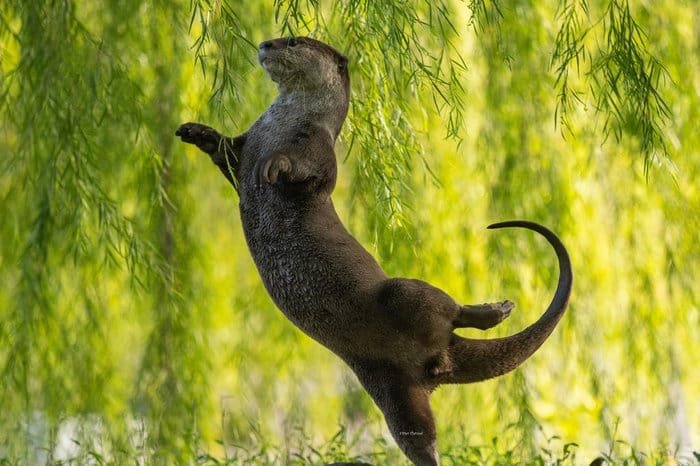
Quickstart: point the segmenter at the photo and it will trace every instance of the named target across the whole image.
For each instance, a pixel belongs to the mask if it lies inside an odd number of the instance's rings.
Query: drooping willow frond
[[[638,139],[646,170],[661,157],[668,157],[665,132],[672,114],[660,88],[669,77],[664,65],[649,51],[647,35],[633,15],[628,0],[610,0],[598,18],[594,17],[591,8],[586,0],[568,0],[561,2],[559,16],[560,28],[556,38],[552,61],[557,77],[556,83],[559,99],[555,118],[562,128],[568,129],[570,124],[569,116],[574,106],[586,103],[586,95],[590,95],[594,108],[603,121],[602,132],[605,138],[612,134],[618,142],[624,135]],[[579,87],[572,85],[569,76],[571,70],[584,77]]]

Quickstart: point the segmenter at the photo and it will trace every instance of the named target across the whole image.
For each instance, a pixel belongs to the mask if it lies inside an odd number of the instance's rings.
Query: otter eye
[[[343,71],[347,66],[347,59],[342,58],[338,63],[338,71]]]
[[[298,43],[296,39],[294,37],[290,37],[288,40],[287,45],[291,47],[295,47]]]

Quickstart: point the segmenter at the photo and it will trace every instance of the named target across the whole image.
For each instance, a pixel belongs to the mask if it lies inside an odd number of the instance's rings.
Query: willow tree
[[[276,93],[255,62],[257,42],[275,35],[311,35],[334,45],[349,56],[353,96],[339,147],[341,179],[335,198],[350,229],[379,256],[388,273],[425,278],[466,302],[508,298],[517,302],[517,313],[492,335],[511,334],[536,318],[555,280],[545,247],[526,236],[487,236],[480,228],[493,221],[517,216],[540,221],[561,233],[572,252],[578,280],[571,310],[555,335],[532,360],[512,375],[476,386],[445,388],[435,396],[444,459],[455,464],[562,458],[576,462],[568,442],[577,442],[584,458],[602,452],[615,458],[671,448],[682,461],[698,443],[700,411],[692,389],[700,384],[693,363],[699,359],[698,299],[700,195],[692,183],[700,169],[697,95],[700,6],[674,0],[639,5],[623,0],[374,2],[369,0],[244,2],[108,0],[4,1],[0,7],[0,276],[5,284],[0,291],[0,458],[19,463],[54,461],[155,462],[318,462],[371,454],[376,463],[399,464],[395,448],[383,440],[381,418],[348,372],[331,355],[287,324],[266,296],[248,256],[237,219],[235,195],[206,160],[175,142],[174,131],[183,120],[203,120],[237,135],[259,115]]]

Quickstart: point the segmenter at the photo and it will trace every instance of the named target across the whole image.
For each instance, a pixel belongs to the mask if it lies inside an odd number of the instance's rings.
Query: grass
[[[90,446],[75,439],[69,439],[75,446],[73,453],[67,455],[65,449],[61,458],[54,458],[54,448],[39,448],[22,459],[0,457],[0,465],[40,464],[55,465],[188,464],[206,466],[280,466],[320,466],[334,463],[347,464],[371,464],[377,466],[407,466],[411,465],[391,440],[383,436],[373,438],[368,441],[365,435],[361,443],[359,434],[350,435],[345,427],[341,427],[327,442],[315,443],[301,428],[288,433],[283,445],[267,443],[263,439],[254,446],[233,445],[219,441],[219,450],[225,453],[211,454],[202,451],[195,459],[178,458],[160,459],[141,444],[129,453],[110,455],[104,453],[100,447]],[[700,465],[700,453],[682,454],[676,450],[660,447],[652,451],[640,451],[630,444],[620,440],[611,440],[606,450],[592,456],[581,452],[578,444],[555,436],[549,438],[534,453],[523,453],[518,445],[506,440],[495,437],[488,444],[471,443],[468,438],[450,445],[441,445],[440,452],[443,466],[572,465],[582,465],[601,466],[605,465],[664,466]],[[196,439],[193,444],[200,444]]]

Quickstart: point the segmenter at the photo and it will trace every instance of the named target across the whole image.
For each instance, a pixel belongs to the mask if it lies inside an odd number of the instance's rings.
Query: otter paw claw
[[[487,329],[493,327],[504,320],[510,315],[515,303],[507,300],[496,303],[489,303],[484,305],[485,308],[482,312],[482,317],[481,326],[478,328]]]
[[[515,306],[514,303],[508,300],[496,303],[491,303],[490,306],[491,307],[490,311],[500,316],[500,320],[498,322],[502,321],[510,315],[512,310]]]
[[[290,172],[292,168],[291,160],[286,155],[276,155],[268,158],[263,162],[257,173],[257,186],[260,187],[264,184],[273,184],[277,182],[281,174]]]

